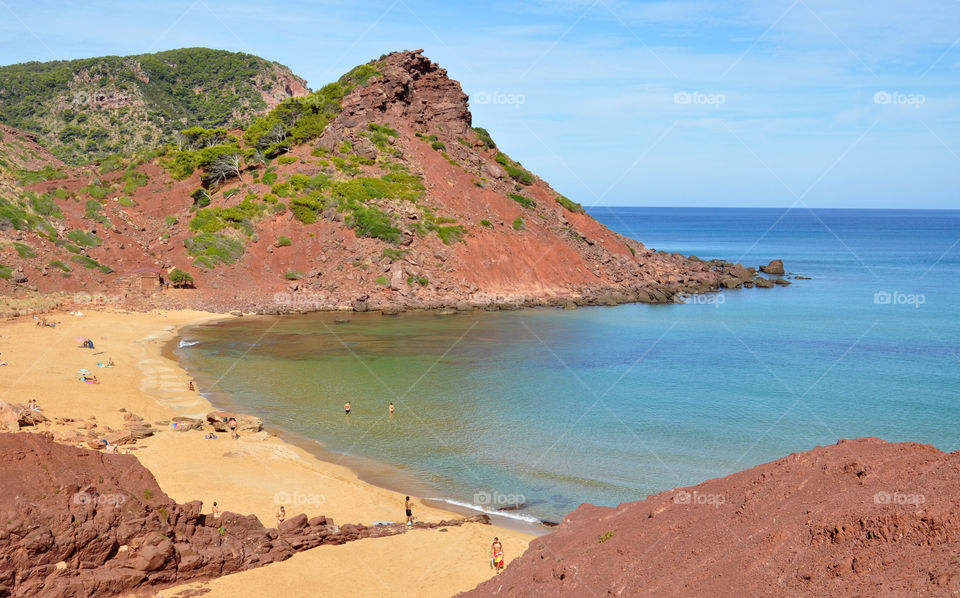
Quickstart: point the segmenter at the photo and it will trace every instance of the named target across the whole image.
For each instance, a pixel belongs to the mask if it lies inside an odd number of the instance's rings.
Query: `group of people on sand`
[[[59,322],[55,322],[49,321],[44,318],[37,318],[35,326],[40,327],[54,327],[61,323]]]

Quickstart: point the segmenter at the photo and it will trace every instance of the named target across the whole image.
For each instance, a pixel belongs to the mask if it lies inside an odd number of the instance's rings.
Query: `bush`
[[[480,221],[480,225],[487,228],[493,228],[493,224],[488,220],[484,219]]]
[[[375,279],[376,284],[378,284],[384,286],[388,286],[390,285],[390,281],[388,277],[382,275]]]
[[[90,269],[94,269],[100,267],[100,264],[94,259],[87,256],[77,255],[73,255],[70,260],[86,268]]]
[[[194,280],[191,274],[176,267],[170,274],[169,277],[170,282],[176,287],[193,286]]]
[[[392,261],[398,261],[403,259],[407,252],[407,250],[402,250],[391,248],[385,248],[382,250],[381,257],[389,259]]]
[[[64,272],[70,272],[73,270],[62,261],[58,260],[52,260],[47,264],[52,267],[58,268]]]
[[[466,232],[463,226],[459,225],[454,225],[452,226],[439,226],[436,232],[444,244],[450,245],[455,242],[461,241],[463,236]]]
[[[570,200],[564,196],[560,195],[561,196],[557,196],[556,201],[564,208],[572,212],[577,213],[584,213],[584,210],[581,204],[574,202]]]
[[[303,278],[303,272],[299,271],[289,271],[284,274],[285,279],[290,280],[299,280]]]
[[[440,151],[445,151],[446,147],[444,143],[440,141],[433,141],[431,144],[432,149]]]
[[[26,259],[35,257],[36,253],[33,248],[26,244],[18,242],[13,242],[13,246],[17,252],[20,258]]]
[[[292,242],[290,238],[282,235],[277,238],[276,245],[278,247],[292,246]]]
[[[97,235],[76,229],[67,233],[67,238],[79,245],[87,247],[97,247],[102,244],[103,241]]]
[[[178,219],[174,216],[173,216],[167,215],[164,220],[165,224],[167,227],[171,227],[177,224],[178,223]]]
[[[474,127],[473,130],[477,136],[484,144],[488,149],[495,149],[496,145],[493,141],[490,135],[486,129],[478,127]]]
[[[244,244],[235,239],[221,234],[209,233],[202,233],[185,240],[185,247],[190,254],[196,257],[194,264],[208,268],[214,268],[220,264],[231,264],[244,254]]]
[[[46,193],[39,196],[32,193],[29,194],[32,208],[35,212],[41,216],[59,218],[63,217],[61,210],[54,200],[50,193]]]
[[[203,208],[210,205],[211,201],[211,198],[208,191],[201,187],[196,189],[191,193],[191,197],[194,201],[194,207]]]
[[[276,172],[265,172],[261,179],[263,184],[268,185],[273,185],[276,181],[278,176]]]
[[[277,160],[278,164],[285,165],[292,164],[298,162],[299,158],[295,156],[290,156],[286,155],[284,156],[280,156]]]
[[[536,205],[535,201],[530,198],[517,194],[508,194],[508,198],[509,197],[519,204],[525,208],[532,208]]]
[[[352,215],[352,221],[355,226],[355,232],[360,236],[376,238],[393,243],[398,243],[403,240],[403,234],[398,228],[394,227],[390,216],[374,207],[361,206],[354,209]]]
[[[412,275],[407,278],[407,284],[409,285],[418,284],[422,286],[425,286],[429,284],[429,280],[425,277],[421,276],[414,276]]]
[[[525,225],[523,217],[518,217],[512,222],[513,229],[518,231],[525,230]]]

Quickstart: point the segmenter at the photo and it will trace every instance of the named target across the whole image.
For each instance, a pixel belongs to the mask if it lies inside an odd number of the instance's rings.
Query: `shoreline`
[[[293,432],[271,422],[264,422],[264,431],[311,454],[318,459],[329,464],[350,469],[362,481],[376,487],[406,495],[419,496],[421,501],[435,508],[466,517],[482,514],[489,515],[493,526],[538,536],[550,533],[557,523],[530,516],[521,518],[476,506],[461,504],[455,499],[439,496],[440,491],[414,474],[406,472],[391,463],[364,456],[344,453],[331,449],[322,441]],[[231,321],[231,316],[221,319],[185,324],[179,327],[165,343],[162,352],[165,357],[173,361],[189,375],[198,380],[188,361],[176,351],[181,348],[184,330],[203,323],[222,321]],[[211,410],[239,412],[261,418],[259,413],[246,413],[242,408],[231,401],[229,393],[217,390],[215,398],[201,391],[198,384],[198,392],[211,406]],[[297,314],[284,314],[284,316],[292,316]]]
[[[310,498],[307,502],[290,502],[290,516],[300,512],[331,517],[338,523],[367,523],[402,519],[403,494],[365,482],[349,466],[320,460],[314,452],[269,431],[242,435],[240,439],[205,440],[201,431],[177,432],[168,425],[172,415],[202,415],[216,408],[205,396],[184,390],[191,374],[163,351],[184,327],[230,318],[222,314],[181,310],[144,313],[94,310],[78,318],[60,310],[45,317],[59,324],[54,328],[36,327],[34,317],[21,317],[0,321],[0,350],[11,365],[3,369],[10,381],[0,398],[17,403],[35,398],[52,422],[20,433],[51,431],[57,441],[84,447],[89,439],[106,436],[107,429],[121,428],[132,413],[154,426],[155,434],[120,449],[135,454],[170,497],[180,503],[201,499],[205,513],[216,500],[224,511],[253,515],[271,527],[279,495]],[[508,561],[520,555],[535,536],[496,526],[469,524],[451,530],[424,530],[387,538],[372,538],[342,546],[318,547],[279,563],[212,580],[187,584],[190,588],[210,591],[210,596],[245,595],[284,588],[287,596],[313,595],[298,579],[337,588],[343,579],[372,578],[367,561],[377,562],[377,573],[362,595],[383,595],[384,585],[425,596],[446,596],[470,589],[493,574],[487,564],[490,538],[495,534],[509,542]],[[432,521],[461,518],[453,509],[439,509],[418,497],[413,511],[417,520]],[[74,371],[83,368],[95,369],[100,385],[79,384]],[[93,339],[96,350],[83,349],[70,340],[80,335]],[[443,571],[425,579],[422,574],[424,558]],[[115,360],[114,368],[96,368],[97,361]],[[396,552],[385,562],[380,553],[386,549]],[[173,595],[187,586],[163,590]]]

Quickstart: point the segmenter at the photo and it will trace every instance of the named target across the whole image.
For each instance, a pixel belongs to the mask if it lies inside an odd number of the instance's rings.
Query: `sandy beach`
[[[365,523],[403,520],[403,495],[361,481],[352,470],[320,459],[266,431],[232,440],[224,433],[216,440],[204,440],[204,431],[175,432],[166,422],[175,415],[201,417],[213,408],[202,395],[187,390],[188,374],[161,351],[183,325],[214,320],[225,316],[193,311],[134,313],[115,311],[85,311],[83,317],[60,312],[43,316],[57,327],[38,327],[30,316],[0,322],[0,357],[10,363],[1,369],[5,380],[0,400],[24,404],[34,398],[50,419],[68,418],[74,421],[43,426],[61,439],[85,437],[90,426],[120,428],[128,412],[142,417],[160,431],[137,443],[136,456],[155,476],[162,489],[179,502],[202,500],[205,513],[216,500],[222,510],[254,515],[272,527],[279,502],[287,502],[288,517],[300,512],[331,517],[338,523]],[[502,539],[508,563],[526,549],[533,536],[494,526],[470,524],[447,530],[414,530],[398,536],[362,540],[339,546],[324,546],[298,554],[287,561],[207,582],[194,583],[160,592],[168,597],[200,589],[207,596],[244,596],[279,592],[286,596],[346,595],[359,596],[448,596],[471,588],[493,575],[487,554],[494,535]],[[414,517],[425,522],[456,519],[461,516],[416,501]],[[77,372],[87,368],[101,384],[82,383]],[[81,338],[92,339],[95,349],[80,348]],[[115,367],[97,367],[112,360]]]

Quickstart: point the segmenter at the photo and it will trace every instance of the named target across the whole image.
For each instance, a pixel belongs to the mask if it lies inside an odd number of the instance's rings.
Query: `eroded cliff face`
[[[105,173],[95,167],[63,168],[62,177],[24,185],[22,192],[50,196],[63,214],[50,216],[45,235],[23,230],[12,233],[31,246],[34,258],[8,252],[0,262],[18,271],[18,289],[61,290],[123,297],[126,305],[190,306],[216,310],[288,311],[353,308],[361,311],[451,307],[514,308],[519,306],[605,304],[672,301],[682,294],[775,283],[752,268],[654,251],[606,228],[498,147],[485,130],[474,128],[467,98],[457,81],[418,50],[390,53],[367,65],[376,73],[338,101],[339,111],[314,140],[285,148],[282,155],[268,165],[246,164],[239,176],[209,189],[210,209],[227,209],[250,201],[259,215],[244,222],[246,234],[234,233],[241,254],[235,262],[203,267],[189,245],[198,236],[196,190],[203,183],[200,170],[184,180],[173,180],[163,165],[173,161],[168,157]],[[378,186],[391,177],[405,177],[420,190],[404,197],[372,191],[362,198],[364,208],[396,232],[388,241],[365,233],[345,204],[357,189]],[[164,274],[176,267],[192,274],[197,289],[167,294],[133,292],[143,271]],[[65,251],[70,231],[93,232],[101,242],[75,248],[101,266],[61,272],[50,265],[79,260]],[[312,192],[295,186],[320,179],[325,188]],[[309,205],[309,218],[290,212],[299,201]],[[281,95],[303,92],[296,80],[289,82]],[[128,183],[137,175],[141,186]]]
[[[888,443],[872,437],[820,447],[693,487],[681,488],[613,508],[584,505],[566,517],[556,532],[539,539],[503,573],[461,596],[555,597],[560,596],[670,596],[693,595],[740,596],[951,596],[960,592],[960,570],[955,563],[960,546],[960,453],[943,453],[930,446],[912,443]]]

